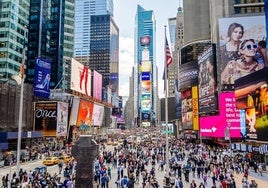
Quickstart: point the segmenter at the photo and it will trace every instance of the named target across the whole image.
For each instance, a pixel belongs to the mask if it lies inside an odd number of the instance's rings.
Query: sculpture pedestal
[[[79,141],[73,146],[72,151],[72,156],[76,159],[77,163],[76,170],[76,187],[83,188],[93,187],[93,175],[94,161],[97,156],[98,156],[99,152],[99,147],[96,143],[92,138],[92,136],[88,135],[81,135]]]

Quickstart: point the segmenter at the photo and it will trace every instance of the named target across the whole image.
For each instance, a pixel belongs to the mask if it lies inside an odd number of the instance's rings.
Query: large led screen
[[[151,81],[142,81],[141,84],[141,93],[144,94],[151,94]]]
[[[46,59],[38,58],[37,57],[35,64],[35,71],[34,90],[34,95],[38,97],[44,98],[48,98],[50,95],[50,88],[51,70],[51,62]]]
[[[151,109],[151,95],[149,94],[142,94],[141,97],[141,111],[143,112],[152,110]]]
[[[64,137],[67,136],[68,126],[67,127],[68,115],[68,103],[62,102],[58,102],[57,107],[57,131],[56,135],[60,137]]]
[[[268,139],[267,135],[268,133],[268,91],[267,86],[268,88],[268,69],[267,67],[263,69],[249,75],[236,80],[235,83],[235,92],[236,104],[237,108],[246,109],[246,128],[249,139],[254,139],[258,140],[267,141]]]
[[[189,87],[198,85],[198,63],[197,61],[193,61],[191,62],[190,62],[180,65],[179,70],[179,74],[180,90],[184,90],[185,88],[189,88]]]
[[[227,92],[225,93],[220,93],[219,96],[219,108],[220,114],[215,116],[200,117],[199,119],[200,127],[200,133],[202,137],[209,137],[224,138],[226,129],[230,126],[230,132],[231,138],[241,138],[241,133],[245,134],[245,131],[243,131],[245,126],[245,115],[243,110],[238,110],[235,106],[235,99],[234,92]]]
[[[93,111],[94,104],[95,103],[84,100],[80,100],[79,109],[78,111],[77,124],[75,125],[80,126],[86,125],[87,126],[91,126],[93,122],[92,123]]]
[[[95,126],[102,126],[104,115],[104,106],[99,106],[101,105],[94,104],[93,111],[92,124]]]
[[[102,100],[102,86],[103,78],[101,74],[94,70],[93,73],[93,97],[97,99]]]
[[[221,60],[219,65],[221,82],[221,91],[227,91],[234,90],[234,81],[239,78],[245,76],[263,68],[267,57],[262,54],[257,48],[266,40],[265,20],[265,16],[248,16],[246,17],[241,17],[223,18],[219,19],[219,34],[220,56],[220,60]]]
[[[77,91],[88,96],[91,95],[91,70],[86,66],[85,66],[74,59],[72,57],[71,68],[71,84],[70,88],[75,91]]]
[[[35,131],[42,131],[44,136],[56,136],[57,124],[58,113],[57,112],[57,102],[37,102],[35,103],[34,116],[34,125]],[[64,122],[64,117],[63,120]]]
[[[216,57],[215,59],[216,50],[215,45],[213,45],[202,53],[199,57],[198,60],[199,73],[198,76],[199,96],[199,112],[202,113],[209,113],[215,111],[217,108],[217,98],[215,94],[216,90],[217,79],[216,70]]]
[[[193,127],[192,116],[193,112],[192,103],[192,92],[191,88],[190,88],[186,90],[182,92],[181,91],[182,108],[182,125],[183,129],[192,129]]]
[[[140,72],[151,72],[152,68],[152,64],[151,61],[142,61],[140,65]]]

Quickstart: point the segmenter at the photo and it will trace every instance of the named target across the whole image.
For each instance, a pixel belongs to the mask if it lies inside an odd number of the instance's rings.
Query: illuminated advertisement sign
[[[174,94],[175,98],[175,119],[181,119],[182,115],[180,114],[182,113],[181,108],[182,107],[181,100],[181,94],[178,90],[178,82],[177,78],[174,82],[175,90]]]
[[[265,40],[266,36],[265,17],[263,16],[248,16],[246,17],[242,17],[222,18],[218,20],[219,30],[219,41],[221,62],[219,63],[221,83],[221,90],[226,91],[230,90],[234,90],[234,81],[239,78],[245,76],[263,68],[265,63],[267,65],[264,58],[262,54],[257,51],[257,48],[260,43],[258,42]],[[248,52],[251,52],[249,57]]]
[[[179,78],[180,86],[180,90],[184,90],[184,88],[189,88],[190,86],[194,86],[198,85],[198,63],[197,61],[193,61],[182,65],[180,65],[179,72]]]
[[[192,87],[192,116],[193,126],[193,130],[199,130],[199,125],[198,121],[199,119],[198,104],[198,93],[197,88],[198,90],[197,86],[193,86],[195,87]]]
[[[150,36],[142,36],[144,37],[140,37],[140,42],[141,46],[150,45]]]
[[[150,112],[142,112],[142,120],[145,121],[150,121]]]
[[[102,100],[102,80],[103,82],[102,78],[103,78],[101,74],[94,70],[93,73],[93,97],[97,99]]]
[[[102,126],[104,115],[104,106],[99,106],[101,105],[94,104],[93,111],[92,124],[95,126]]]
[[[191,88],[190,88],[186,90],[182,92],[181,91],[182,107],[182,125],[183,129],[192,129],[193,124],[192,117],[192,92]]]
[[[57,118],[59,114],[57,112],[57,102],[37,102],[35,103],[34,116],[34,123],[35,131],[42,131],[44,136],[56,136],[57,124]],[[63,120],[64,122],[64,117]]]
[[[59,136],[65,136],[63,137],[67,136],[67,132],[68,128],[67,124],[68,118],[68,103],[62,102],[58,102],[57,105],[57,131],[56,135]]]
[[[152,68],[152,66],[151,61],[142,61],[140,65],[140,72],[151,72]]]
[[[78,113],[77,120],[77,124],[75,125],[80,126],[86,125],[87,126],[91,126],[93,122],[92,123],[93,110],[94,104],[95,103],[84,100],[80,100],[79,108]]]
[[[39,58],[36,59],[35,67],[35,71],[34,90],[34,95],[38,97],[47,98],[50,96],[50,88],[51,70],[51,62],[45,59]]]
[[[216,79],[217,75],[216,74],[216,59],[215,55],[216,47],[217,46],[213,45],[205,51],[199,56],[198,61],[199,73],[198,77],[199,97],[199,109],[200,113],[208,113],[216,110],[217,108],[217,98],[215,94],[217,80]]]
[[[151,92],[151,81],[143,81],[142,80],[141,85],[142,94],[150,94]]]
[[[91,70],[87,67],[72,58],[71,65],[71,84],[70,88],[75,91],[77,91],[81,93],[89,96],[91,93]]]
[[[150,111],[151,109],[151,98],[150,94],[142,94],[141,99],[141,109],[143,112],[146,111]]]
[[[220,93],[219,96],[219,108],[220,114],[215,116],[200,117],[199,120],[200,129],[200,133],[202,137],[209,137],[224,138],[225,136],[225,132],[228,127],[230,127],[230,132],[231,138],[241,138],[241,133],[245,134],[245,112],[242,110],[238,110],[235,106],[235,97],[233,92],[230,92],[226,93]]]
[[[268,136],[267,138],[268,130],[268,69],[267,67],[263,69],[244,77],[240,78],[235,81],[235,94],[236,104],[237,108],[241,108],[246,110],[246,114],[245,116],[246,120],[246,124],[247,136],[251,139],[257,140],[268,141]]]
[[[142,81],[149,80],[150,80],[150,72],[142,72],[141,75],[141,79]]]

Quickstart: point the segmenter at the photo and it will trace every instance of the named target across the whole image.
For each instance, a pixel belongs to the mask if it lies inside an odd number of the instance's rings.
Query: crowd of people
[[[238,188],[237,183],[234,177],[235,174],[243,173],[242,188],[258,188],[257,181],[248,179],[249,169],[250,168],[261,176],[263,175],[262,166],[243,155],[238,153],[231,156],[228,152],[221,147],[213,147],[203,144],[196,144],[187,140],[170,137],[168,151],[166,153],[166,140],[160,137],[154,141],[149,138],[140,142],[134,142],[128,143],[126,139],[122,143],[116,146],[108,147],[104,143],[100,143],[100,152],[94,163],[94,186],[100,188],[107,188],[111,187],[124,188],[132,188],[136,187],[149,188],[157,188],[163,184],[173,188],[182,188],[186,187],[195,188],[209,187],[214,188]],[[30,187],[35,188],[75,188],[75,179],[76,161],[73,160],[67,163],[62,162],[58,164],[59,173],[51,174],[45,169],[34,169],[28,172],[21,169],[17,178],[15,173],[11,176],[8,174],[2,177],[2,187],[8,187],[8,184],[14,185],[19,184],[26,188]],[[160,180],[159,173],[164,174]],[[63,175],[64,179],[60,179]]]
[[[131,188],[141,184],[143,188],[156,188],[160,186],[159,181],[164,181],[163,183],[171,187],[182,188],[189,184],[190,184],[190,188],[200,187],[198,188],[207,187],[212,184],[212,188],[234,188],[238,187],[234,178],[234,173],[243,173],[243,188],[253,188],[258,186],[255,180],[251,181],[247,180],[251,161],[249,158],[240,154],[236,154],[231,157],[222,147],[212,147],[202,144],[195,144],[186,140],[173,138],[169,142],[169,153],[165,151],[166,147],[166,143],[164,139],[160,139],[156,142],[149,141],[138,143],[127,143],[127,141],[110,151],[104,146],[101,153],[94,163],[94,180],[97,187],[105,188],[111,186],[114,182],[118,188],[122,188],[126,187]],[[115,181],[112,181],[111,172],[110,174],[111,168],[117,171],[117,176]],[[159,179],[156,175],[159,171],[163,171],[165,178]],[[262,174],[262,168],[257,167],[256,173]],[[166,162],[166,157],[168,157],[168,165]],[[169,169],[167,174],[167,164]],[[256,166],[260,166],[255,162]],[[197,184],[197,179],[199,180]]]

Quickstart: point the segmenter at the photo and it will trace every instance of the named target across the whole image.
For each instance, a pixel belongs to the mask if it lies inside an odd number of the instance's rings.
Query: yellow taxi
[[[63,161],[64,163],[68,163],[73,160],[73,157],[66,155],[61,155],[63,156],[58,157],[59,161]]]
[[[58,157],[48,157],[44,160],[43,161],[43,165],[49,166],[52,165],[58,164],[60,160],[59,161]]]

